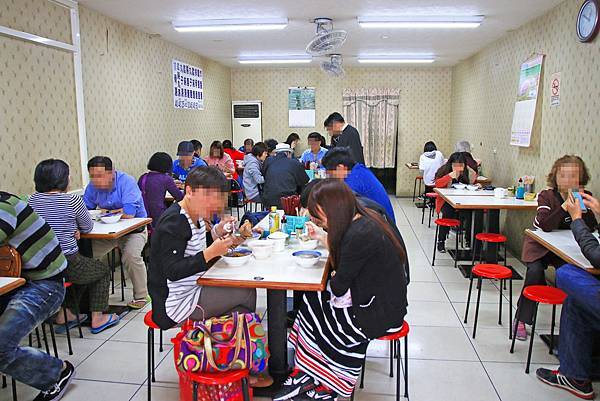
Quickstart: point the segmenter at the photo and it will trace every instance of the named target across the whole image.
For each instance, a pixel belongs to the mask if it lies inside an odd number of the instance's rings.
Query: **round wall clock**
[[[599,23],[599,8],[600,8],[598,0],[586,0],[581,7],[577,19],[577,36],[581,42],[591,42],[598,33]]]

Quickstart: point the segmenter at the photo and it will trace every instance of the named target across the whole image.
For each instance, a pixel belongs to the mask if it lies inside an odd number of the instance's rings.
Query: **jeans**
[[[57,311],[63,302],[64,295],[63,280],[40,280],[38,281],[29,281],[23,286],[7,294],[0,296],[0,372],[9,376],[20,382],[43,391],[48,389],[59,379],[63,366],[63,361],[35,348],[20,346],[20,342],[36,327]]]
[[[567,298],[562,307],[560,326],[559,357],[560,361],[560,372],[567,377],[578,380],[589,380],[592,369],[592,353],[594,340],[600,332],[600,280],[582,269],[568,264],[558,269],[556,274],[557,286],[567,293]]]

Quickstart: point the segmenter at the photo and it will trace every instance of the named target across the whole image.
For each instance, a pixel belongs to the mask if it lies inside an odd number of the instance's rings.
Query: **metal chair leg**
[[[549,354],[553,354],[554,342],[555,321],[556,309],[556,305],[553,305],[552,310],[552,315],[551,330],[550,343],[550,347]]]
[[[63,307],[63,314],[65,323],[64,324],[65,329],[67,338],[68,348],[69,355],[73,355],[72,343],[71,342],[70,331],[68,325],[68,321],[67,316],[66,307]]]
[[[512,281],[512,276],[509,280],[509,339],[512,339],[512,332],[511,325],[513,320],[512,319],[512,288],[513,290]]]
[[[364,387],[364,381],[366,366],[366,354],[361,368],[361,379],[359,387],[361,389],[365,388]]]
[[[44,343],[45,349],[47,354],[50,354],[49,344],[47,338],[45,327],[44,323],[40,324],[42,332],[42,336]]]
[[[148,327],[147,338],[148,347],[147,352],[147,387],[148,401],[151,401],[151,380],[152,372],[153,368],[151,364],[152,364],[151,348],[152,344],[152,329]]]
[[[400,342],[401,341],[398,340],[394,341],[395,345],[393,346],[398,348],[398,355],[396,367],[397,374],[396,381],[396,401],[400,401],[400,389],[401,371],[401,367],[402,359],[400,355]]]
[[[53,324],[51,323],[53,322],[49,321],[48,324],[51,338],[53,350],[55,357],[58,358],[58,354],[56,341]]]
[[[393,368],[393,362],[395,350],[395,343],[394,341],[390,341],[390,347],[391,345],[390,352],[390,370],[389,375],[392,379],[394,377]]]
[[[464,319],[464,323],[466,324],[468,320],[468,316],[470,303],[472,291],[473,283],[473,274],[471,270],[470,276],[470,280],[468,296],[467,302]]]
[[[525,373],[529,374],[529,371],[532,353],[533,344],[535,336],[535,328],[536,324],[538,307],[539,303],[535,303],[534,312],[533,322],[532,323],[531,336],[528,353],[526,369]]]
[[[502,304],[503,298],[502,300],[503,290],[503,284],[504,280],[500,280],[499,297],[499,314],[498,325],[502,325]]]
[[[436,225],[436,230],[434,244],[433,255],[432,262],[432,266],[436,265],[435,264],[435,260],[437,249],[437,245],[439,229],[439,225]]]
[[[474,339],[476,335],[477,324],[478,320],[478,316],[480,301],[481,296],[482,278],[478,276],[478,283],[479,287],[477,299],[475,317],[473,330],[472,337]]]
[[[159,331],[159,352],[163,352],[163,332],[160,328]]]
[[[408,334],[404,339],[404,344],[405,348],[404,357],[405,358],[404,365],[404,374],[405,386],[404,397],[408,399],[408,383],[409,379],[408,374]]]

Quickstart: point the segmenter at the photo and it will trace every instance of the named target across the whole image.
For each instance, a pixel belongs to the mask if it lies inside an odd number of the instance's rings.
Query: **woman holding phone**
[[[570,190],[581,193],[584,197],[592,194],[584,190],[590,178],[588,170],[584,162],[579,156],[571,155],[566,155],[555,161],[547,178],[549,188],[539,193],[537,213],[534,219],[533,226],[546,232],[561,229],[570,229],[572,219],[567,210],[567,205]],[[521,260],[528,266],[524,281],[523,288],[532,285],[546,285],[545,271],[549,265],[558,268],[566,263],[546,248],[526,235],[524,242]],[[528,338],[525,324],[532,324],[534,312],[534,303],[521,295],[518,302],[518,306],[514,324],[517,325],[516,339],[524,341]],[[589,228],[594,229],[598,224],[593,212],[587,210],[582,213],[582,219]]]

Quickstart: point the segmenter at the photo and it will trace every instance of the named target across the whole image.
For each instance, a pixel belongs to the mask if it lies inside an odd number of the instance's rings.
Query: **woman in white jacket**
[[[252,153],[245,154],[244,161],[243,186],[246,199],[255,202],[261,202],[259,186],[264,183],[264,177],[261,172],[262,164],[268,155],[266,145],[262,142],[257,142],[252,149]]]
[[[434,142],[428,141],[424,146],[424,153],[420,157],[419,164],[419,168],[423,173],[423,179],[425,187],[425,193],[433,192],[433,189],[435,185],[435,175],[437,171],[444,163],[444,156],[437,148]]]

